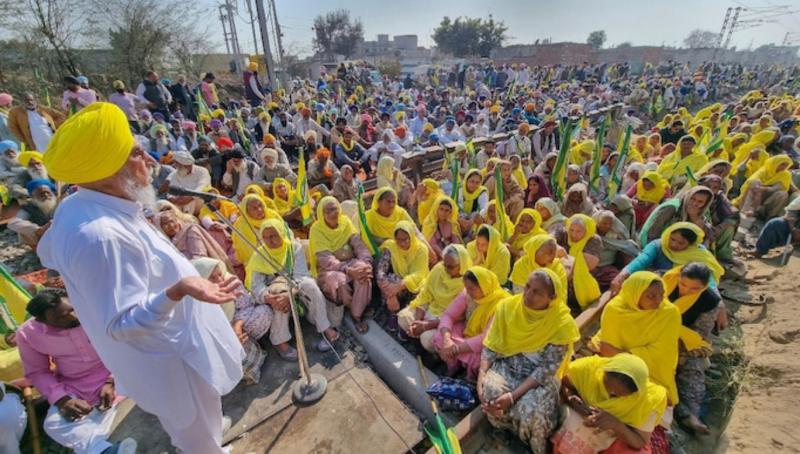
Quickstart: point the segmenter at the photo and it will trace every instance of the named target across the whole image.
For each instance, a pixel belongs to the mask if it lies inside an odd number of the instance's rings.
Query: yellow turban
[[[36,160],[40,162],[44,162],[43,156],[41,152],[35,151],[24,151],[19,154],[18,159],[20,165],[27,168],[31,160]]]
[[[223,118],[225,117],[225,113],[224,110],[220,109],[217,109],[212,112],[212,118],[219,119],[219,118]]]
[[[123,111],[113,103],[97,102],[89,105],[70,117],[57,130],[50,142],[43,161],[51,177],[59,181],[74,184],[90,183],[110,177],[120,170],[127,160],[134,144],[134,139],[131,133],[127,118]]]

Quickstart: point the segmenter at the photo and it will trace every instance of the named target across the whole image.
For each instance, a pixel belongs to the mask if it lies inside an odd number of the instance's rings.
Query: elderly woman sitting
[[[441,258],[443,249],[450,244],[464,244],[458,221],[458,210],[453,200],[441,194],[433,204],[427,216],[422,223],[422,232],[430,247],[437,254],[437,259]]]
[[[428,247],[416,237],[416,227],[409,221],[399,221],[396,226],[394,232],[394,238],[384,241],[381,247],[381,254],[376,267],[376,281],[388,310],[393,314],[397,313],[401,307],[412,300],[419,292],[429,273]],[[397,317],[393,316],[390,323],[390,329],[396,331]]]
[[[548,441],[559,420],[559,379],[572,352],[573,345],[581,336],[566,304],[567,291],[556,274],[548,269],[539,269],[530,274],[526,283],[524,293],[507,298],[498,304],[491,326],[485,338],[480,365],[477,389],[482,409],[494,427],[514,432],[537,453],[548,453]]]
[[[496,229],[488,225],[482,225],[478,230],[474,240],[467,244],[467,250],[474,265],[479,265],[492,271],[496,276],[500,284],[504,286],[507,281],[511,268],[511,256],[509,251],[505,244],[502,240],[501,235]]]
[[[439,357],[447,363],[449,376],[455,375],[459,365],[467,366],[467,380],[476,381],[479,368],[483,341],[498,303],[511,295],[501,287],[494,273],[481,266],[471,266],[463,277],[464,289],[441,316],[438,328],[433,340]]]
[[[287,343],[291,338],[289,327],[291,305],[301,302],[307,311],[307,317],[326,338],[320,340],[316,347],[320,351],[328,351],[332,348],[329,343],[338,339],[339,333],[331,325],[327,317],[325,298],[314,280],[309,274],[304,252],[300,243],[292,238],[283,221],[275,219],[268,219],[262,225],[259,234],[263,244],[248,262],[245,285],[250,288],[257,303],[270,305],[274,313],[271,329],[270,339],[283,360],[292,361],[297,359],[297,350]],[[294,295],[295,287],[286,281],[287,277],[295,282],[300,293]]]
[[[371,255],[349,218],[343,215],[338,201],[333,197],[328,196],[321,199],[317,207],[317,219],[311,228],[309,240],[309,254],[311,258],[312,271],[326,297],[337,304],[347,306],[359,332],[366,332],[369,326],[361,319],[372,295],[372,260]]]
[[[219,260],[225,263],[227,268],[232,268],[226,253],[207,231],[197,224],[179,215],[173,210],[160,211],[155,217],[154,222],[156,227],[166,235],[180,252],[190,260],[201,257],[208,257]]]
[[[789,170],[793,163],[792,159],[785,155],[778,155],[767,159],[763,166],[749,177],[742,186],[739,197],[732,201],[733,205],[741,208],[743,215],[750,217],[754,216],[765,221],[781,215],[788,201],[792,180],[792,176]]]
[[[433,339],[439,324],[439,319],[454,299],[464,288],[462,277],[472,264],[466,249],[461,245],[449,245],[443,252],[443,260],[435,265],[431,270],[416,298],[404,309],[397,314],[399,327],[410,337],[419,338],[422,345],[429,352],[435,352]]]
[[[601,293],[599,283],[595,275],[603,248],[603,241],[596,233],[596,223],[591,217],[581,214],[575,214],[566,221],[567,243],[569,247],[569,254],[573,260],[569,280],[569,295],[568,304],[574,314],[579,313],[600,297]]]
[[[622,267],[628,263],[640,253],[640,248],[636,242],[632,240],[625,225],[609,210],[597,211],[593,218],[596,222],[597,233],[602,241],[602,248],[597,266],[593,274],[597,279],[601,290],[607,290],[611,282],[619,273]]]

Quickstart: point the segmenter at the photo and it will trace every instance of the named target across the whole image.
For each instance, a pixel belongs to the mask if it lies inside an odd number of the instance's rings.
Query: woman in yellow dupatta
[[[574,413],[570,413],[562,426],[553,437],[554,453],[563,454],[574,452],[638,452],[649,451],[650,436],[661,420],[667,405],[666,388],[649,380],[649,369],[643,359],[628,353],[621,353],[609,358],[594,356],[581,358],[571,362],[562,383],[562,392]],[[600,410],[611,416],[616,424],[605,423],[612,428],[603,430],[597,427],[601,412],[587,410]],[[584,433],[584,425],[595,428],[591,437],[583,438],[574,435]],[[580,417],[573,418],[573,414]]]
[[[636,135],[631,140],[631,146],[629,151],[628,162],[644,162],[644,160],[655,154],[655,150],[648,142],[648,136],[644,135]]]
[[[444,195],[440,187],[438,182],[430,178],[423,179],[418,190],[417,199],[417,218],[421,224],[427,217],[433,204],[439,196]]]
[[[533,208],[525,208],[520,213],[514,228],[514,232],[508,240],[507,243],[514,259],[517,258],[523,254],[523,248],[526,242],[535,235],[548,233],[541,227],[542,221],[541,214]]]
[[[719,176],[723,183],[725,193],[731,189],[733,185],[733,181],[730,177],[732,166],[730,162],[724,159],[713,159],[699,170],[696,176],[698,180],[705,176],[711,174]]]
[[[521,164],[521,160],[519,155],[514,154],[509,157],[509,160],[512,166],[512,175],[522,189],[527,187],[527,178]]]
[[[707,156],[697,148],[695,139],[689,135],[684,135],[678,142],[674,151],[667,155],[661,162],[658,167],[658,173],[667,180],[672,180],[677,177],[680,180],[686,181],[687,169],[689,169],[693,172],[697,172],[708,160]]]
[[[733,205],[742,208],[743,214],[752,215],[757,214],[767,220],[780,215],[788,200],[788,192],[792,182],[792,175],[789,169],[793,163],[792,159],[786,155],[777,155],[767,159],[762,167],[746,180],[741,188],[739,196],[731,201]]]
[[[260,196],[268,208],[272,209],[274,211],[278,211],[274,201],[269,197],[266,194],[261,186],[256,183],[248,185],[245,189],[244,194],[256,194]]]
[[[447,363],[450,375],[456,372],[459,364],[466,366],[468,380],[475,381],[479,368],[483,339],[489,327],[497,305],[500,301],[512,295],[501,287],[494,273],[482,266],[471,266],[463,277],[464,289],[442,315],[437,332],[434,337],[434,344],[441,359]]]
[[[581,336],[566,304],[567,291],[554,271],[544,268],[531,273],[526,283],[524,293],[504,299],[498,305],[490,328],[485,338],[477,387],[478,395],[490,423],[497,428],[511,431],[516,434],[536,452],[547,452],[549,436],[558,424],[559,408],[559,379],[566,370],[574,343]]]
[[[416,298],[404,309],[397,313],[399,327],[410,337],[419,338],[422,345],[428,352],[435,352],[433,338],[439,324],[439,319],[447,308],[464,288],[463,277],[467,270],[472,264],[467,251],[462,245],[451,245],[445,248],[442,261],[436,264],[429,273]]]
[[[433,249],[439,259],[443,249],[450,244],[463,244],[463,241],[458,220],[458,209],[454,201],[447,196],[441,194],[431,206],[428,216],[423,220],[422,227],[422,233],[429,246]]]
[[[676,222],[665,229],[661,236],[661,250],[666,257],[676,266],[686,265],[691,262],[699,262],[705,264],[711,269],[715,282],[719,282],[725,271],[710,251],[702,247],[704,236],[704,231],[698,226],[691,222]],[[671,246],[671,237],[674,232],[681,229],[690,230],[696,235],[696,240],[683,249],[679,250]]]
[[[486,211],[482,214],[486,223],[499,231],[501,230],[500,219],[504,220],[507,232],[510,237],[514,234],[514,224],[506,213],[503,211],[503,217],[501,218],[500,214],[497,209],[497,200],[491,200],[487,205]]]
[[[611,357],[619,353],[631,353],[644,360],[648,367],[651,379],[666,388],[670,406],[675,406],[679,400],[675,376],[678,360],[678,340],[681,323],[681,316],[678,308],[667,300],[662,279],[657,274],[647,271],[640,271],[632,274],[623,283],[620,293],[607,304],[601,317],[601,329],[593,339],[593,343],[603,357]]]
[[[569,162],[580,166],[591,159],[595,144],[595,140],[585,140],[570,148],[569,157]],[[525,187],[525,182],[520,186]]]
[[[514,285],[514,293],[521,293],[525,285],[530,274],[534,271],[541,268],[547,268],[553,271],[558,277],[564,287],[568,288],[568,279],[565,268],[562,263],[557,257],[557,251],[558,247],[555,238],[545,233],[535,235],[528,240],[523,247],[524,253],[517,261],[514,265],[510,278],[511,281]]]
[[[384,241],[381,247],[382,253],[376,268],[376,281],[389,311],[395,313],[400,310],[400,302],[408,302],[419,292],[429,272],[428,249],[416,236],[416,227],[409,221],[399,221],[395,228],[393,238]]]
[[[295,204],[294,195],[295,191],[293,190],[290,182],[282,178],[275,178],[272,183],[272,187],[274,198],[273,200],[277,209],[277,211],[281,216],[285,216],[293,209]]]
[[[748,134],[743,132],[739,132],[724,138],[722,147],[725,152],[725,159],[730,161],[736,157],[738,153],[739,148],[743,145],[748,142]]]
[[[709,290],[711,271],[705,264],[693,262],[681,267],[676,267],[664,274],[663,279],[667,296],[680,311],[682,319],[682,324],[680,329],[681,357],[677,373],[678,390],[680,401],[676,408],[676,415],[680,423],[695,433],[708,433],[709,429],[700,419],[701,407],[705,397],[705,372],[710,365],[707,359],[712,353],[710,339],[714,328],[718,320],[726,323],[725,309],[717,292]]]
[[[255,194],[247,194],[239,204],[239,209],[240,215],[234,224],[235,231],[232,234],[232,242],[235,252],[237,260],[241,263],[246,265],[249,261],[252,254],[252,250],[248,243],[253,245],[258,246],[257,235],[261,228],[262,223],[268,219],[277,219],[282,221],[281,216],[276,212],[268,208],[261,197]]]
[[[645,172],[639,179],[636,184],[635,199],[639,201],[654,204],[659,204],[663,199],[670,184],[656,171],[651,170]],[[651,184],[646,184],[648,182]]]
[[[235,203],[225,200],[219,199],[215,199],[210,202],[221,215],[232,222],[234,222],[239,214],[239,210]],[[201,208],[199,212],[198,218],[207,229],[206,222],[221,222],[221,221],[214,212],[209,209],[205,203]],[[219,191],[211,186],[207,186],[202,189],[202,192],[211,194],[220,195]],[[206,217],[209,221],[203,222]]]
[[[310,230],[308,247],[309,267],[312,276],[316,277],[318,273],[317,266],[316,253],[327,251],[335,253],[344,247],[348,246],[351,239],[354,235],[358,235],[358,231],[352,223],[350,219],[342,213],[339,201],[335,197],[329,196],[324,196],[317,205],[316,210],[317,217]],[[338,220],[335,228],[332,228],[325,219],[324,215],[326,208],[330,206],[329,210],[335,208],[338,213]]]
[[[398,222],[405,220],[414,223],[412,219],[405,209],[397,205],[397,194],[391,187],[384,187],[377,190],[372,199],[371,207],[365,214],[366,225],[375,242],[376,247],[386,240],[391,239],[394,233],[394,229]],[[371,243],[366,231],[362,227],[361,234],[368,247]]]
[[[508,280],[510,269],[511,260],[509,251],[502,240],[498,231],[494,228],[488,225],[479,226],[475,239],[467,244],[467,248],[471,260],[474,265],[480,265],[494,272],[498,279],[500,285],[504,285]]]
[[[584,252],[587,243],[595,237],[596,229],[596,223],[592,217],[581,214],[576,214],[569,218],[566,223],[569,248],[569,254],[574,260],[570,282],[571,294],[582,310],[595,301],[602,295],[597,280],[590,274],[599,262],[599,257]]]

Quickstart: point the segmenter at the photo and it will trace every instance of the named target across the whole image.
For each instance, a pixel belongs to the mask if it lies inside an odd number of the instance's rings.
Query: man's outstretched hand
[[[183,278],[167,290],[166,295],[170,300],[177,301],[186,296],[190,296],[196,300],[214,304],[222,304],[230,302],[240,295],[239,284],[238,280],[235,276],[231,276],[220,284],[216,284],[204,278],[197,276]]]

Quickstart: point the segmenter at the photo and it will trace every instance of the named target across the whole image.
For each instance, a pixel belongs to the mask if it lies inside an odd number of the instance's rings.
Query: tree
[[[453,20],[445,16],[433,33],[432,38],[440,49],[459,58],[476,56],[483,57],[489,57],[491,50],[501,47],[507,37],[506,33],[508,29],[502,21],[495,21],[490,14],[488,19],[459,17]]]
[[[597,49],[601,48],[607,39],[606,32],[603,30],[597,30],[590,33],[587,38],[587,44],[591,45],[593,48]]]
[[[696,29],[690,32],[683,42],[686,47],[691,48],[713,48],[717,46],[719,34],[712,31]]]
[[[355,53],[358,43],[363,40],[363,25],[359,19],[351,20],[349,10],[341,9],[323,15],[319,15],[315,18],[313,27],[315,34],[313,41],[315,50],[324,53],[328,58],[332,58],[336,54],[342,55],[346,58],[350,58]]]
[[[19,16],[18,30],[31,42],[44,42],[54,53],[57,64],[62,72],[74,75],[80,74],[78,60],[74,51],[84,33],[88,20],[82,13],[84,9],[82,4],[76,0],[27,0],[27,6],[26,13]]]

